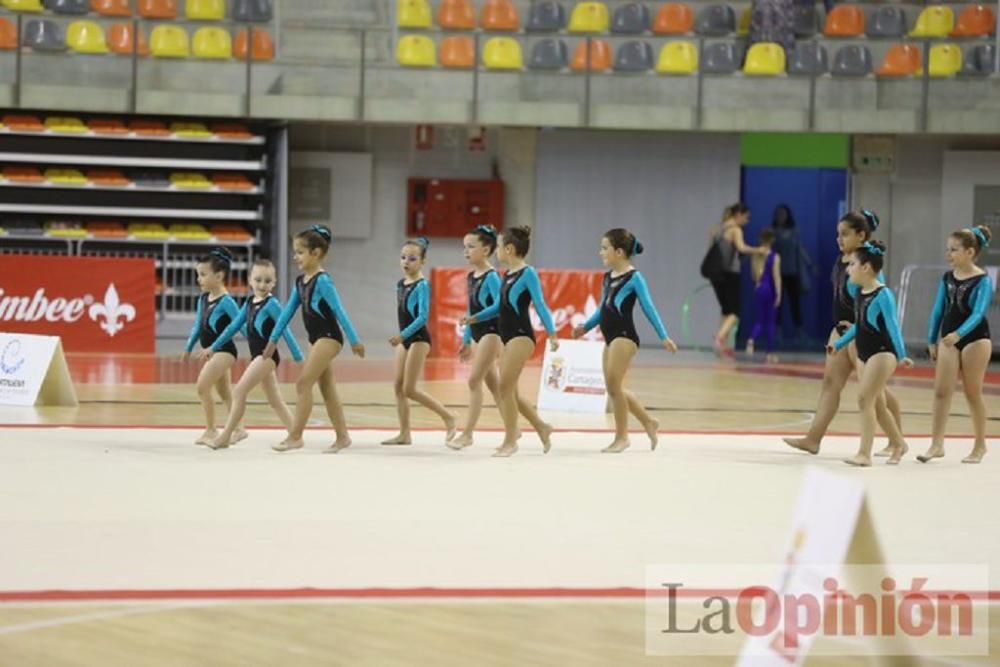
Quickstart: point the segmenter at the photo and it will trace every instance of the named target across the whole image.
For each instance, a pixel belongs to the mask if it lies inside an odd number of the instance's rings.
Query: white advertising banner
[[[47,405],[77,406],[77,400],[59,337],[27,334],[0,333],[0,404],[20,406]]]
[[[606,412],[607,396],[602,367],[604,342],[578,340],[561,340],[558,352],[553,352],[546,346],[540,380],[538,408],[544,410],[601,413]]]

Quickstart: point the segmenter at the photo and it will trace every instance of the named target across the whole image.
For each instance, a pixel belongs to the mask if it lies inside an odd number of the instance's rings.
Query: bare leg
[[[524,365],[534,351],[534,341],[527,337],[517,337],[507,342],[504,346],[500,359],[499,382],[499,390],[502,408],[501,413],[505,428],[505,435],[504,442],[493,456],[509,456],[517,452],[517,441],[518,433],[517,422],[518,408],[517,383]]]
[[[250,392],[267,376],[273,376],[275,366],[273,360],[258,356],[252,360],[233,390],[233,401],[224,430],[211,444],[212,449],[225,448],[237,441],[234,436],[245,415],[247,398]]]
[[[980,463],[986,452],[986,443],[985,436],[987,413],[982,391],[984,376],[992,351],[992,341],[983,339],[967,345],[961,352],[963,387],[970,410],[975,438],[973,450],[962,462],[967,463]]]
[[[446,441],[454,437],[456,421],[456,415],[448,410],[435,398],[431,395],[418,388],[417,383],[423,374],[425,362],[431,346],[425,342],[416,342],[411,345],[405,361],[404,390],[404,398],[416,401],[442,418],[447,433]]]
[[[793,447],[814,454],[818,454],[822,439],[839,409],[841,394],[852,372],[852,365],[848,349],[844,349],[826,357],[823,380],[815,414],[806,436],[802,438],[784,438],[785,443]],[[834,329],[829,337],[830,344],[839,339],[839,335]]]
[[[476,345],[472,367],[468,382],[470,397],[469,410],[465,426],[461,434],[449,442],[449,446],[454,449],[460,449],[473,444],[473,433],[481,413],[483,398],[483,384],[485,383],[499,406],[498,383],[498,374],[496,368],[496,360],[502,345],[500,338],[495,334],[489,334],[482,337]]]
[[[606,453],[620,453],[630,446],[628,431],[628,400],[624,390],[624,379],[633,358],[637,351],[637,347],[634,342],[626,338],[618,338],[605,347],[603,359],[605,381],[608,394],[612,402],[615,425],[615,436],[613,442],[602,451]]]
[[[925,463],[944,456],[944,435],[951,406],[954,389],[961,362],[959,352],[956,348],[938,344],[935,376],[932,427],[932,439],[930,447],[924,454],[917,457],[918,461]]]
[[[855,456],[844,460],[848,464],[858,466],[870,466],[876,425],[875,403],[881,394],[889,377],[895,372],[897,361],[895,356],[890,353],[884,352],[873,355],[863,366],[859,381],[858,403],[861,414],[861,440],[859,450]]]
[[[348,431],[342,404],[339,398],[333,373],[332,366],[328,365],[327,369],[320,375],[319,382],[320,391],[325,403],[326,412],[335,430],[336,438],[333,444],[323,451],[327,453],[336,453],[352,444]]]
[[[281,395],[275,372],[273,371],[263,377],[262,384],[266,397],[270,406],[278,418],[286,429],[290,428],[293,422],[293,416],[287,405]]]
[[[876,421],[888,438],[888,445],[875,456],[889,456],[888,464],[893,465],[898,464],[902,457],[909,449],[904,437],[886,404],[886,389],[876,397],[875,405]],[[860,379],[861,365],[859,360],[857,372]]]
[[[218,393],[226,392],[222,399],[231,405],[231,396],[228,392],[228,378],[230,370],[236,359],[228,352],[216,352],[202,367],[197,382],[197,392],[202,405],[206,420],[206,430],[195,442],[195,444],[209,446],[217,436],[215,405],[213,390],[219,391],[225,379],[225,388]]]
[[[410,430],[410,415],[408,399],[405,394],[405,375],[408,350],[402,345],[397,345],[395,355],[395,362],[394,393],[400,425],[400,432],[395,436],[381,442],[382,445],[409,445],[413,442]]]
[[[900,432],[902,432],[902,420],[900,404],[894,393],[887,387],[884,393],[884,399],[885,405]],[[885,448],[877,452],[874,456],[881,457],[890,456],[894,448],[893,443],[890,442]],[[882,427],[884,432],[888,433],[885,429],[882,416],[879,416],[879,423]]]
[[[658,431],[660,424],[658,420],[650,416],[644,407],[638,400],[634,393],[626,389],[624,391],[628,404],[629,410],[640,422],[643,426],[650,441],[651,450],[655,450],[658,444]]]
[[[296,392],[297,396],[293,422],[284,441],[273,447],[276,451],[284,451],[301,448],[303,444],[303,434],[305,426],[311,414],[313,405],[313,388],[317,383],[322,375],[329,370],[330,364],[340,351],[342,346],[338,341],[330,338],[321,338],[313,344],[303,365],[301,373],[296,383]]]

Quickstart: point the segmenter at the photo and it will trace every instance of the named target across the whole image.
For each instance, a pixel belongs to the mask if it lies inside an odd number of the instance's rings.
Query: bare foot
[[[765,357],[765,364],[775,364],[779,363],[779,357],[775,354],[766,354]]]
[[[211,449],[216,450],[221,449],[228,448],[233,441],[231,438],[227,438],[224,434],[217,437],[210,443],[208,445]]]
[[[206,429],[200,437],[196,439],[194,445],[211,446],[218,436],[218,430],[213,428],[211,429]]]
[[[412,445],[412,439],[410,434],[405,434],[401,433],[397,435],[381,442],[382,445]]]
[[[542,443],[543,449],[543,453],[548,453],[551,448],[551,434],[554,428],[549,424],[544,424],[542,428],[538,433],[538,435]]]
[[[878,451],[873,455],[876,457],[891,457],[894,451],[894,446],[891,442],[882,449]]]
[[[749,339],[746,343],[745,352],[747,356],[752,358],[754,354],[755,350],[755,344],[753,340]]]
[[[273,450],[279,452],[283,452],[300,449],[304,446],[304,441],[301,439],[295,439],[287,438],[287,439],[272,447]]]
[[[856,454],[855,456],[847,459],[844,459],[844,463],[855,466],[864,467],[870,467],[872,464],[871,457],[861,454]]]
[[[229,444],[234,445],[239,442],[248,438],[249,436],[248,432],[244,429],[241,428],[233,433],[230,439]]]
[[[904,441],[898,445],[894,447],[891,455],[886,463],[889,465],[898,465],[903,456],[910,450],[908,446]]]
[[[608,446],[606,448],[602,449],[602,453],[620,453],[626,449],[630,446],[630,442],[627,438],[623,440],[616,440]]]
[[[645,430],[649,438],[650,442],[651,451],[655,451],[658,444],[658,435],[659,421],[655,419],[650,419],[646,425]]]
[[[352,445],[351,437],[345,435],[343,436],[339,436],[328,448],[324,449],[322,453],[329,454],[335,454],[344,449]]]
[[[918,455],[916,458],[919,462],[924,463],[930,462],[933,458],[943,458],[945,454],[942,446],[932,446],[922,455]]]
[[[805,438],[784,438],[783,441],[790,446],[813,455],[818,454],[820,447],[819,443],[814,443]]]
[[[464,433],[446,442],[446,445],[453,450],[460,450],[473,444],[473,437],[469,434]]]
[[[499,447],[492,456],[495,457],[509,457],[518,451],[518,445],[515,443],[505,443]]]
[[[449,442],[455,438],[457,433],[456,424],[456,415],[453,413],[448,413],[451,415],[445,420],[446,432],[447,430],[445,441]]]
[[[962,459],[962,463],[977,464],[981,462],[986,453],[986,446],[975,446],[969,456]]]

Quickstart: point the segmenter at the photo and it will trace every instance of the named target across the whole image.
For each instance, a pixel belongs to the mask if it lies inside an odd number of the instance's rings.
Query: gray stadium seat
[[[243,22],[270,22],[273,18],[273,8],[271,0],[236,0],[232,6],[232,16],[233,20]]]
[[[568,67],[568,50],[566,44],[560,39],[544,39],[537,42],[533,47],[527,68],[534,70],[560,70]]]
[[[730,74],[735,72],[740,68],[741,55],[736,45],[732,43],[712,43],[705,46],[700,70],[705,73],[720,74]]]
[[[55,13],[64,14],[85,14],[89,12],[89,4],[87,0],[44,0],[43,5],[49,10]]]
[[[564,7],[556,1],[544,1],[531,4],[528,19],[524,29],[529,32],[558,32],[566,27],[566,13]]]
[[[959,76],[987,76],[993,74],[995,70],[995,66],[996,52],[993,44],[980,44],[969,48],[964,55],[962,68],[959,72]]]
[[[654,62],[654,54],[652,48],[646,41],[628,41],[617,48],[613,70],[621,72],[644,72],[652,69]]]
[[[56,22],[49,20],[29,20],[26,25],[24,31],[23,45],[38,51],[55,52],[61,52],[67,49],[62,31]]]
[[[835,54],[831,72],[833,76],[844,77],[863,77],[872,73],[872,58],[871,53],[867,46],[861,45],[847,45],[840,48]]]
[[[650,16],[648,8],[644,5],[637,2],[631,2],[617,8],[614,12],[610,29],[612,33],[625,34],[640,34],[650,29]]]
[[[711,5],[699,11],[695,23],[695,33],[706,36],[725,36],[735,32],[736,20],[734,11],[729,5]]]
[[[819,28],[818,15],[814,4],[808,5],[796,5],[794,11],[793,27],[795,35],[800,38],[811,37],[817,33]]]
[[[144,187],[159,188],[159,187],[166,188],[170,187],[171,183],[170,179],[162,173],[153,171],[149,172],[139,171],[141,172],[134,172],[131,177],[136,186]]]
[[[877,9],[867,23],[867,33],[868,37],[895,38],[905,35],[907,31],[907,24],[904,10],[896,6],[882,6]]]
[[[829,67],[827,51],[823,45],[816,42],[798,42],[789,55],[786,70],[789,75],[810,76],[819,76],[827,73]]]

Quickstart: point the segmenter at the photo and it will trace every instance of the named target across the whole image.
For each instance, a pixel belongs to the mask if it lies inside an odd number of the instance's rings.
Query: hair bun
[[[313,224],[309,229],[314,232],[315,232],[328,241],[332,239],[332,234],[330,229],[326,225]]]
[[[875,232],[879,226],[880,221],[877,215],[872,211],[868,209],[861,209],[861,213],[867,222],[872,232]]]
[[[231,264],[234,258],[232,254],[225,248],[220,247],[212,250],[210,254],[224,261],[228,264]]]
[[[417,236],[416,240],[423,248],[427,249],[430,244],[430,240],[425,236]]]

